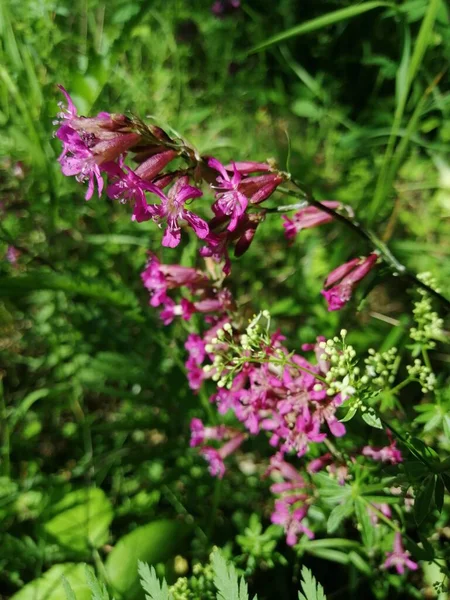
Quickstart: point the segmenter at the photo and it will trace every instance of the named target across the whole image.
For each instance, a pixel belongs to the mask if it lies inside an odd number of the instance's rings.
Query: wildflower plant
[[[251,452],[255,439],[264,441],[265,455],[259,457],[259,471],[268,483],[271,496],[264,499],[272,522],[261,548],[248,536],[237,539],[243,550],[270,564],[269,553],[276,548],[279,531],[299,556],[309,553],[320,557],[319,541],[326,547],[328,535],[352,527],[359,537],[348,556],[334,549],[336,559],[353,565],[362,572],[393,570],[405,578],[420,568],[421,561],[434,561],[448,578],[449,572],[438,559],[443,555],[441,528],[446,492],[450,491],[450,461],[420,438],[420,428],[435,405],[434,394],[446,384],[436,378],[429,354],[445,338],[443,317],[439,314],[450,306],[429,274],[416,276],[396,259],[382,240],[358,222],[351,208],[333,200],[318,201],[292,174],[278,168],[273,161],[232,160],[225,165],[213,156],[203,156],[188,142],[134,117],[100,112],[96,117],[80,117],[68,93],[61,87],[67,104],[60,113],[56,135],[64,145],[59,160],[63,174],[87,184],[86,201],[105,192],[110,199],[131,206],[132,219],[138,224],[149,220],[162,230],[161,245],[174,250],[188,234],[198,239],[199,252],[191,265],[160,262],[157,247],[151,248],[141,277],[152,308],[158,308],[164,326],[181,319],[189,330],[185,340],[187,382],[194,395],[209,395],[208,409],[216,408],[214,421],[205,424],[202,406],[191,422],[191,445],[206,462],[211,476],[222,479]],[[318,331],[316,340],[302,340],[302,348],[293,348],[266,309],[251,316],[231,290],[236,263],[230,256],[241,257],[258,238],[258,231],[273,214],[281,215],[279,231],[291,244],[303,230],[341,223],[359,237],[364,247],[360,255],[351,257],[342,265],[331,265],[321,293],[330,312],[355,304],[354,297],[383,276],[414,290],[415,297],[409,346],[370,348],[365,356],[351,341],[353,332],[345,329],[327,339]],[[425,397],[415,408],[420,413],[413,424],[407,422],[399,391],[408,386]],[[445,420],[448,434],[448,402],[442,396],[433,423],[438,431]],[[180,581],[171,592],[173,597],[190,598],[185,582]],[[296,199],[291,205],[278,203],[281,196]],[[252,570],[258,561],[246,560]]]

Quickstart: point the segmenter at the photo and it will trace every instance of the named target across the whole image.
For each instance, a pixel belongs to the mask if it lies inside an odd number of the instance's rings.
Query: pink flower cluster
[[[276,497],[274,511],[271,518],[272,522],[282,526],[286,534],[286,541],[288,545],[292,546],[297,543],[299,535],[305,534],[308,538],[313,539],[315,534],[308,528],[305,522],[307,518],[308,510],[314,499],[311,491],[311,487],[292,465],[283,460],[282,455],[278,453],[271,458],[270,465],[268,472],[282,480],[271,485],[271,491]]]
[[[161,317],[165,325],[170,324],[176,316],[180,316],[188,321],[194,313],[212,313],[227,310],[233,306],[231,297],[227,289],[218,290],[213,286],[213,282],[208,279],[206,275],[197,269],[175,265],[161,264],[156,256],[150,252],[146,267],[141,276],[144,286],[150,293],[149,304],[154,307],[162,306]],[[178,303],[167,292],[179,289],[189,294],[189,299],[183,296]]]
[[[289,176],[277,170],[268,162],[233,162],[225,166],[214,157],[202,157],[188,144],[179,138],[173,139],[162,129],[122,115],[103,112],[94,117],[79,116],[76,107],[65,89],[59,85],[67,104],[58,115],[56,136],[61,140],[63,147],[59,160],[63,174],[76,177],[79,182],[88,182],[86,200],[91,199],[96,187],[100,196],[105,186],[104,175],[107,180],[106,193],[109,198],[132,205],[132,219],[137,222],[153,221],[163,228],[162,246],[173,248],[179,245],[183,226],[188,226],[205,245],[200,249],[201,256],[223,263],[223,272],[228,275],[231,269],[229,253],[232,247],[237,258],[246,252],[253,240],[258,227],[264,220],[268,209],[252,210],[268,199]],[[356,258],[335,269],[328,277],[322,292],[327,301],[329,310],[338,310],[348,302],[357,283],[367,275],[377,261],[377,254],[372,254],[364,259]],[[286,238],[291,239],[302,229],[315,227],[332,221],[333,216],[314,205],[301,208],[291,218],[283,216]],[[215,201],[209,206],[214,216],[206,220],[190,209],[192,203],[204,195],[198,185],[203,181],[207,181],[215,192]],[[166,321],[170,323],[174,309],[188,319],[193,307],[185,302],[181,306],[167,305]],[[345,210],[352,216],[351,209],[335,201],[326,200],[321,203],[328,209]],[[134,169],[124,163],[129,152],[133,153]],[[175,162],[177,166],[172,172],[164,169]]]

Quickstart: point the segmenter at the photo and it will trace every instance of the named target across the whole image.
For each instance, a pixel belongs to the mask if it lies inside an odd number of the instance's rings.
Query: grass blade
[[[382,1],[370,1],[354,6],[348,7],[331,12],[317,18],[309,20],[272,37],[262,43],[255,46],[249,50],[249,54],[255,53],[293,37],[299,36],[334,24],[347,19],[353,18],[359,15],[374,9],[382,7],[394,7],[393,3]]]

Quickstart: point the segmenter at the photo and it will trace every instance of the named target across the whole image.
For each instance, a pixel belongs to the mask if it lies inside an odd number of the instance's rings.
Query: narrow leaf
[[[370,1],[364,3],[337,10],[300,24],[270,38],[264,42],[250,49],[249,54],[255,53],[293,37],[302,35],[331,25],[347,19],[353,18],[359,15],[374,9],[382,7],[395,7],[392,3],[380,1]]]
[[[425,520],[429,513],[431,504],[433,497],[435,485],[435,477],[436,476],[432,475],[425,480],[425,484],[418,494],[415,500],[414,507],[414,513],[415,519],[418,525],[419,525]]]

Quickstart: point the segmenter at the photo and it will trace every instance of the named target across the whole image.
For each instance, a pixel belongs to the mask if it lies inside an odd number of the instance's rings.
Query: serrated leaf
[[[327,600],[322,585],[319,583],[317,581],[310,570],[304,566],[303,567],[301,573],[302,576],[301,587],[303,594],[299,591],[298,598],[300,600]]]
[[[362,419],[370,426],[379,429],[383,429],[382,424],[380,419],[372,409],[368,409],[367,411],[363,412],[361,412]]]
[[[234,565],[228,563],[219,551],[214,551],[211,561],[214,572],[214,584],[217,589],[217,600],[249,600],[247,584],[242,577],[240,583]]]
[[[143,589],[146,593],[146,600],[172,600],[172,596],[168,589],[167,582],[164,580],[160,583],[153,566],[151,567],[147,564],[141,561],[138,561],[138,571],[140,578],[140,582]]]
[[[435,484],[435,476],[431,475],[425,480],[423,488],[420,491],[415,499],[414,508],[414,516],[417,523],[419,525],[424,521],[429,514],[434,492]]]
[[[335,507],[330,514],[327,523],[327,533],[333,533],[338,528],[343,519],[349,516],[353,511],[353,503],[351,500],[347,500],[347,501]]]
[[[91,569],[89,569],[85,565],[85,575],[89,588],[91,592],[92,596],[91,600],[109,600],[109,595],[107,590],[105,584],[100,582],[95,575]]]
[[[76,597],[72,588],[70,584],[65,576],[63,576],[62,579],[64,590],[67,600],[76,600]]]

